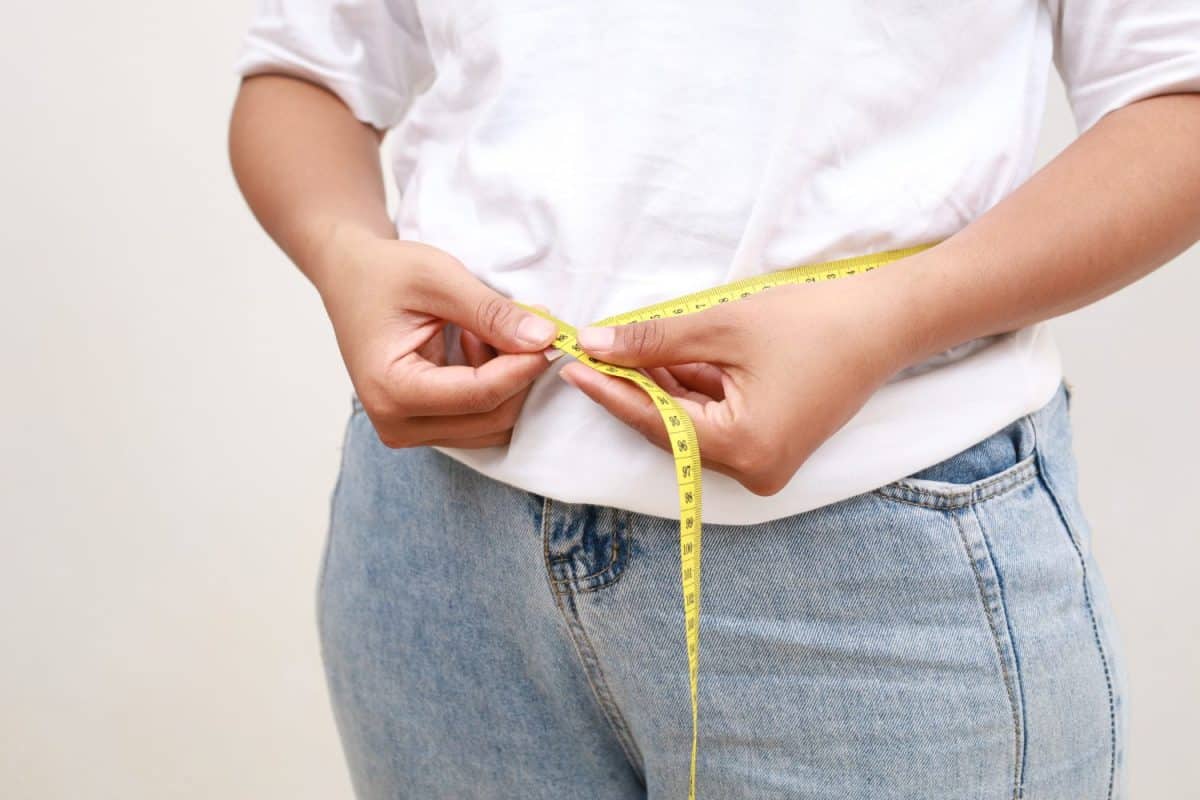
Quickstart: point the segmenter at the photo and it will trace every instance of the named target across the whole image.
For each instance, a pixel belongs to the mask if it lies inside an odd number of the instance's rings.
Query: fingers
[[[492,410],[478,413],[444,414],[376,420],[372,417],[372,422],[382,443],[389,448],[402,448],[426,445],[475,448],[507,444],[529,391],[527,386]]]
[[[447,439],[430,441],[425,443],[426,445],[467,449],[474,449],[506,445],[510,443],[512,433],[511,429],[506,431],[489,435],[465,439]]]
[[[658,446],[669,450],[670,446],[662,418],[655,403],[644,391],[627,380],[601,374],[579,363],[565,364],[559,375],[565,380]],[[704,407],[690,398],[676,397],[678,403],[695,423],[704,416]],[[699,437],[699,425],[696,431]]]
[[[479,439],[494,440],[497,435],[512,431],[528,393],[527,388],[502,403],[493,411],[471,414],[441,416],[411,417],[403,423],[403,436],[409,445],[418,445],[444,441]]]
[[[460,345],[468,364],[477,367],[498,355],[496,349],[482,340],[477,335],[466,329],[460,329]],[[553,361],[552,353],[555,357],[562,354],[552,348],[547,351],[547,360]],[[533,304],[533,307],[547,314],[550,314],[549,308],[541,304]]]
[[[473,367],[479,367],[497,355],[497,351],[474,334],[466,330],[460,330],[460,346],[468,364]]]
[[[416,357],[405,357],[394,364],[388,378],[393,406],[392,413],[405,417],[480,413],[494,410],[511,397],[524,389],[550,365],[541,352],[516,354],[500,354],[477,367],[464,365],[436,366]]]
[[[698,402],[691,398],[675,396],[676,401],[691,419],[701,448],[704,468],[719,472],[741,482],[757,493],[768,493],[756,473],[756,461],[760,447],[753,438],[744,434],[738,435],[732,408],[728,402]],[[622,421],[636,430],[657,446],[665,450],[671,450],[663,421],[654,402],[640,388],[623,379],[599,373],[578,362],[565,365],[559,374],[565,380]]]
[[[443,366],[446,362],[446,346],[445,323],[439,321],[436,326],[438,331],[419,347],[416,352],[431,363]]]
[[[655,409],[655,404],[642,390],[623,379],[602,375],[587,367],[576,363],[564,364],[558,375],[564,380],[579,389],[592,400],[602,406],[619,419],[632,427],[656,445],[664,449],[670,449],[661,417]]]
[[[395,448],[434,444],[458,447],[488,447],[507,443],[533,380],[548,368],[550,362],[542,353],[522,354],[498,354],[494,348],[466,329],[459,329],[460,343],[467,365],[449,365],[431,362],[429,357],[444,352],[444,344],[411,353],[392,364],[367,411],[384,445]],[[440,329],[436,338],[445,338]]]
[[[647,371],[654,380],[673,394],[690,397],[702,402],[708,399],[720,401],[725,397],[724,379],[726,375],[721,369],[710,364],[697,363],[651,368]]]
[[[630,366],[663,366],[692,362],[726,363],[740,352],[746,339],[747,328],[743,321],[744,314],[732,304],[684,316],[656,319],[616,326],[586,327],[579,331],[578,340],[584,350],[596,357],[615,364]]]
[[[519,353],[537,351],[549,346],[558,331],[555,324],[520,307],[510,299],[489,287],[460,264],[446,264],[429,288],[423,310],[455,323],[465,330],[469,330],[485,342],[498,350]]]

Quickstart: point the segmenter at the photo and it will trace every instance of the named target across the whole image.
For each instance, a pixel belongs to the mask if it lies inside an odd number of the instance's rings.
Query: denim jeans
[[[1125,710],[1121,652],[1103,582],[1091,553],[1091,532],[1078,502],[1067,393],[1065,384],[1048,404],[948,460],[876,490],[794,516],[750,526],[704,526],[698,798],[740,798],[996,798],[1108,800],[1122,796]],[[600,506],[564,503],[494,482],[430,448],[392,450],[382,445],[357,402],[349,421],[317,597],[322,650],[336,720],[357,795],[365,799],[573,798],[679,800],[686,797],[691,725],[676,521]]]

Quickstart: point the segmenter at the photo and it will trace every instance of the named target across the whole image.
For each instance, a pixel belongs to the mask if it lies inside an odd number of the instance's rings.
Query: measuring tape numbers
[[[702,472],[700,447],[692,420],[671,394],[646,375],[633,368],[608,363],[587,354],[577,342],[577,328],[534,307],[517,302],[521,307],[554,323],[559,330],[552,346],[599,372],[628,380],[640,387],[654,402],[667,432],[674,461],[679,500],[681,582],[692,714],[692,736],[688,800],[695,800],[698,723],[699,636],[700,630]],[[822,282],[865,272],[928,249],[933,243],[919,246],[792,268],[751,277],[650,305],[595,322],[592,326],[612,326],[695,313],[719,304],[740,300],[775,286]]]

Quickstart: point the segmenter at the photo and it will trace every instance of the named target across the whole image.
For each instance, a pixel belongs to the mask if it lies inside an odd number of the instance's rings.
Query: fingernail
[[[516,335],[518,339],[525,343],[533,345],[546,343],[556,335],[557,329],[555,324],[541,317],[534,315],[527,315],[519,324],[516,330]]]
[[[611,327],[586,327],[579,330],[577,339],[581,347],[589,351],[608,351],[612,349],[615,339],[615,329]]]
[[[557,372],[560,378],[572,386],[578,388],[578,384],[569,370],[561,369]]]
[[[547,361],[552,363],[553,362],[563,355],[562,351],[552,347],[544,349],[543,354]]]

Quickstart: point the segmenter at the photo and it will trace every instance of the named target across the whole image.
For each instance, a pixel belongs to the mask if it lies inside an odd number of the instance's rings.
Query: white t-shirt
[[[1200,0],[927,0],[733,3],[704,0],[260,0],[236,64],[236,73],[284,72],[319,82],[340,96],[359,119],[392,130],[388,151],[400,200],[394,216],[398,235],[448,250],[490,286],[517,300],[547,305],[558,317],[579,324],[752,274],[938,240],[955,233],[1022,183],[1033,168],[1049,68],[1058,65],[1080,132],[1117,107],[1154,94],[1200,90]],[[896,376],[812,455],[779,494],[761,498],[715,470],[705,471],[704,515],[711,523],[753,523],[790,515],[866,491],[949,457],[1049,400],[1062,376],[1055,346],[1045,323],[963,347]],[[564,358],[534,384],[508,447],[440,450],[495,479],[559,500],[604,504],[674,519],[678,512],[672,458],[553,374]]]

